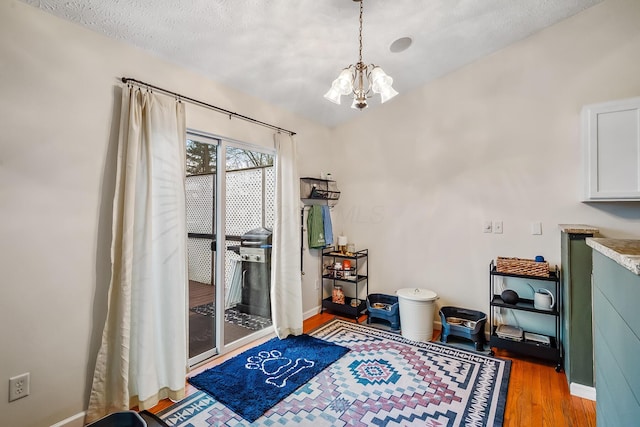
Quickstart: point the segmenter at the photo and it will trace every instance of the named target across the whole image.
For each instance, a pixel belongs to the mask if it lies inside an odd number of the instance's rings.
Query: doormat
[[[248,329],[254,331],[261,330],[272,325],[271,319],[242,312],[234,307],[225,309],[225,322],[231,323]],[[201,315],[213,317],[215,316],[215,305],[212,303],[208,303],[191,308],[190,311]]]
[[[347,348],[306,335],[299,335],[284,339],[274,338],[197,375],[188,379],[189,383],[206,392],[244,419],[253,422],[273,406],[348,352]]]
[[[246,426],[267,426],[310,425],[314,427],[355,425],[360,426],[412,425],[421,426],[501,426],[503,422],[511,363],[510,361],[431,342],[415,342],[393,333],[341,320],[335,320],[309,334],[316,337],[348,348],[352,350],[274,406],[252,423],[248,423],[223,404],[204,393],[198,392],[157,414],[171,427]]]

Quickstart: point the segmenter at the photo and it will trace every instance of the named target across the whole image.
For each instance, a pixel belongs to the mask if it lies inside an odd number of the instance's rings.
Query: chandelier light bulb
[[[399,94],[397,93],[399,92],[395,91],[390,85],[386,87],[381,91],[380,90],[381,99],[381,103],[384,103],[391,99],[397,95]]]
[[[334,82],[338,91],[339,91],[341,95],[349,95],[353,90],[353,81],[354,79],[353,74],[350,68],[347,68],[342,71],[338,77]]]
[[[372,84],[372,89],[374,93],[381,93],[385,89],[392,86],[393,80],[390,76],[388,76],[380,67],[376,66],[371,70],[370,77]]]
[[[324,98],[336,104],[340,105],[341,103],[341,93],[336,87],[335,82],[334,80],[334,84],[329,90],[329,91],[324,94]]]

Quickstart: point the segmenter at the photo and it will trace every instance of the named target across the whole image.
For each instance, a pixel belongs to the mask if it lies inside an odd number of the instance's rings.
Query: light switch
[[[496,234],[502,234],[503,232],[503,222],[501,221],[493,221],[492,227],[493,229],[493,233]]]
[[[488,220],[483,222],[483,232],[486,233],[492,233],[492,221]]]
[[[531,225],[531,234],[534,235],[541,235],[542,233],[541,222],[532,222]]]

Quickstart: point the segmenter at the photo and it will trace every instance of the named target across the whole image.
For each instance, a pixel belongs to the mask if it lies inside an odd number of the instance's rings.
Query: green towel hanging
[[[322,248],[326,245],[324,233],[324,225],[322,211],[322,207],[318,205],[312,205],[310,208],[307,220],[308,242],[309,248]]]

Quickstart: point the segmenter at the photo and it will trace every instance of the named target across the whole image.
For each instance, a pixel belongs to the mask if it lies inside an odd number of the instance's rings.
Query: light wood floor
[[[585,399],[578,398],[570,395],[565,374],[555,372],[555,364],[549,364],[533,359],[514,357],[505,351],[498,350],[495,355],[512,361],[511,372],[506,405],[504,427],[592,427],[596,427],[595,402]],[[192,371],[189,375],[194,375],[220,363],[246,350],[267,340],[267,337],[218,358]],[[304,322],[304,332],[307,333],[333,319],[338,316],[327,313],[323,313],[312,317]],[[172,401],[164,400],[150,411],[155,413],[171,405]],[[187,394],[193,394],[197,389],[187,383]],[[434,340],[438,339],[440,331],[434,330]],[[367,316],[361,316],[360,322],[365,320]]]

